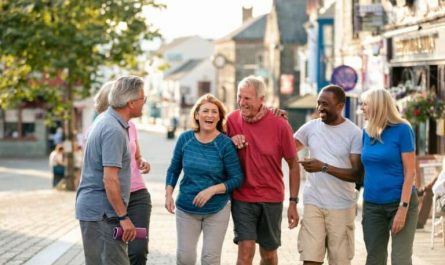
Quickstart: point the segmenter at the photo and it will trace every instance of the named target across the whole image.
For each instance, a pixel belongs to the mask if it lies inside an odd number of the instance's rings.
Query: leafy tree
[[[112,65],[135,70],[137,66],[136,57],[142,52],[140,43],[142,39],[149,40],[160,36],[159,32],[149,24],[143,12],[144,8],[163,8],[164,6],[151,0],[0,0],[0,108],[14,108],[25,102],[42,101],[46,103],[48,117],[59,117],[66,121],[67,137],[73,143],[73,99],[87,97],[93,87],[101,81],[99,67]],[[72,151],[68,155],[68,189],[73,189],[73,172]]]

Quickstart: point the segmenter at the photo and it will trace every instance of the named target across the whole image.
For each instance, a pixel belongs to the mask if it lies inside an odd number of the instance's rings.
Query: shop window
[[[37,113],[35,109],[23,109],[19,110],[8,110],[4,111],[1,121],[3,124],[3,139],[35,139],[35,117]]]

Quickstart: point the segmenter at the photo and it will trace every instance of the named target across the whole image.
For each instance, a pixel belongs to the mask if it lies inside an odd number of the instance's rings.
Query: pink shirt
[[[288,159],[296,156],[296,146],[293,137],[291,128],[288,122],[284,119],[273,115],[270,111],[260,120],[254,123],[248,123],[242,119],[238,109],[230,114],[227,121],[228,135],[231,137],[238,134],[244,134],[245,138],[248,143],[247,147],[237,151],[238,152],[245,175],[245,180],[241,187],[235,190],[232,195],[234,199],[247,202],[282,202],[284,199],[284,184],[283,175],[281,167],[283,158]]]
[[[130,192],[132,192],[146,188],[145,185],[142,175],[139,169],[135,158],[137,145],[137,131],[134,123],[130,121],[128,123],[129,127],[128,131],[129,137],[129,141],[131,153],[131,181]]]

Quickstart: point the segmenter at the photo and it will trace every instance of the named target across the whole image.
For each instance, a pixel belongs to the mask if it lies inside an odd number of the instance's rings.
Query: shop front
[[[390,77],[389,83],[391,92],[397,100],[401,112],[407,117],[411,118],[410,120],[415,130],[417,152],[419,155],[432,154],[441,154],[445,153],[445,144],[443,114],[439,115],[422,116],[420,111],[416,109],[416,113],[411,113],[412,109],[408,108],[413,100],[426,98],[423,102],[430,102],[427,100],[432,99],[430,108],[435,108],[436,101],[445,99],[445,44],[445,22],[439,23],[431,22],[387,31],[382,35],[385,37],[388,49],[388,58]],[[424,105],[419,104],[419,107]]]

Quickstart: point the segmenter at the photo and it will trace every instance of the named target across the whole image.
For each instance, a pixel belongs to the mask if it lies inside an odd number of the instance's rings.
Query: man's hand
[[[291,202],[289,203],[288,212],[288,228],[291,229],[292,229],[298,226],[299,221],[299,217],[297,209],[297,205],[295,202]]]
[[[275,116],[284,118],[284,119],[288,120],[288,115],[287,111],[277,108],[274,108],[272,107],[268,109],[275,115]]]
[[[241,149],[248,146],[248,142],[246,142],[245,136],[241,134],[240,134],[233,136],[231,139],[235,146],[239,149]]]
[[[123,230],[122,241],[125,241],[123,242],[127,243],[134,240],[136,236],[136,230],[134,225],[130,219],[130,218],[127,217],[127,218],[121,221],[120,222],[120,226],[121,226]]]
[[[306,171],[311,173],[314,172],[319,172],[321,171],[324,164],[320,161],[316,159],[312,158],[304,160],[299,160],[298,163],[300,163]]]

